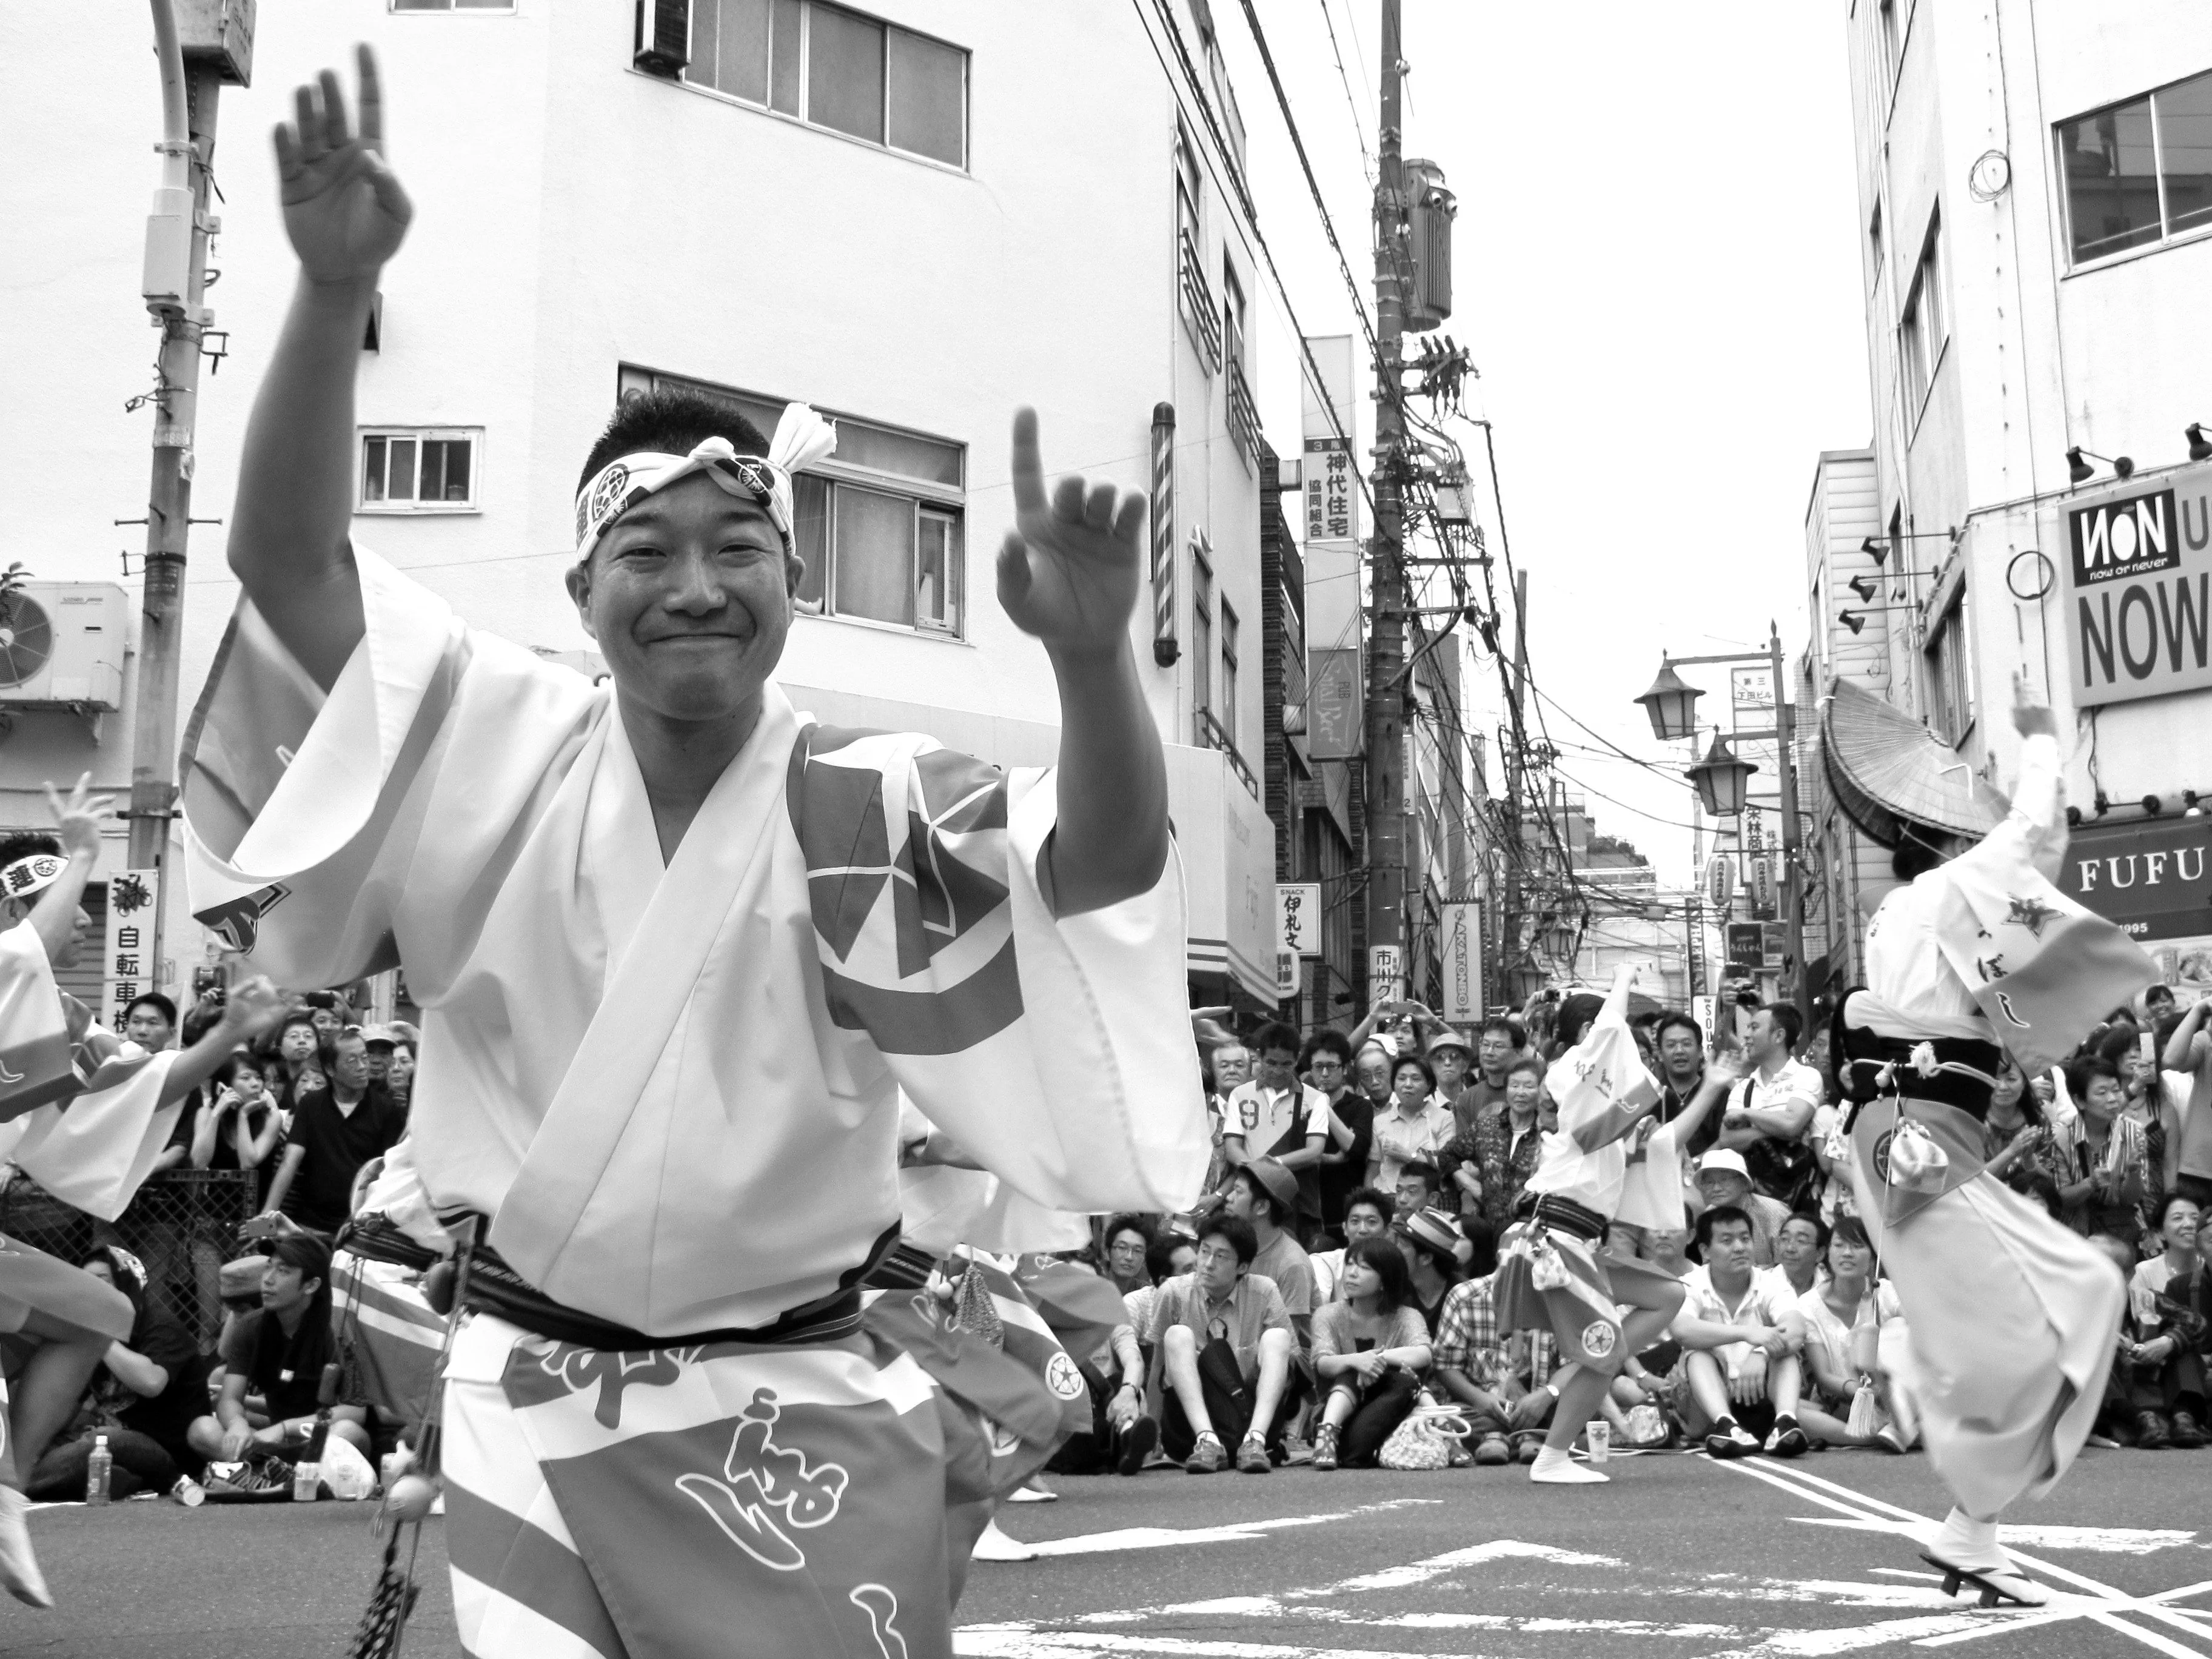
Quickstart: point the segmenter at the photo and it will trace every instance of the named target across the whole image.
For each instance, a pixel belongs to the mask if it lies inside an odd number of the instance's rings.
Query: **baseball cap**
[[[366,1045],[392,1047],[396,1045],[397,1035],[391,1026],[384,1024],[368,1024],[360,1028],[359,1033]]]
[[[1698,1175],[1711,1172],[1728,1172],[1749,1179],[1749,1171],[1745,1159],[1740,1152],[1729,1149],[1714,1148],[1703,1154],[1697,1166]]]
[[[1250,1161],[1243,1166],[1261,1185],[1273,1200],[1278,1211],[1286,1216],[1295,1212],[1298,1196],[1298,1186],[1296,1176],[1278,1160],[1270,1157]]]

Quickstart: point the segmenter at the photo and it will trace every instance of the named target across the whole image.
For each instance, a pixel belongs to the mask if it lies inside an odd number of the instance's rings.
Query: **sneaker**
[[[1121,1433],[1116,1462],[1117,1472],[1123,1476],[1133,1476],[1146,1467],[1158,1443],[1159,1429],[1156,1419],[1148,1415],[1139,1415]]]
[[[1505,1437],[1499,1433],[1491,1433],[1483,1437],[1474,1451],[1473,1461],[1477,1466],[1492,1467],[1510,1464],[1512,1460],[1512,1450]]]
[[[204,1487],[207,1501],[218,1504],[290,1501],[293,1475],[289,1466],[278,1458],[262,1456],[234,1464],[210,1463]]]
[[[1339,1450],[1340,1431],[1337,1425],[1325,1424],[1320,1427],[1312,1452],[1312,1465],[1317,1470],[1326,1472],[1336,1470],[1339,1467]]]
[[[1777,1426],[1768,1437],[1764,1449],[1770,1455],[1784,1459],[1794,1458],[1807,1451],[1810,1443],[1793,1418],[1778,1419]]]
[[[1272,1467],[1267,1449],[1261,1437],[1249,1435],[1239,1446],[1236,1459],[1236,1467],[1241,1474],[1267,1474]]]
[[[26,1519],[30,1503],[25,1494],[11,1487],[0,1486],[0,1583],[19,1601],[37,1608],[52,1608],[54,1604],[33,1553]]]
[[[1283,1438],[1281,1461],[1285,1467],[1297,1467],[1314,1463],[1316,1456],[1316,1449],[1297,1434],[1286,1432]]]
[[[1723,1461],[1740,1458],[1761,1450],[1760,1441],[1731,1421],[1724,1430],[1717,1428],[1705,1437],[1705,1449],[1709,1457]]]
[[[1210,1431],[1198,1435],[1191,1452],[1182,1466],[1187,1472],[1194,1474],[1208,1474],[1221,1471],[1228,1462],[1226,1449],[1218,1437]]]

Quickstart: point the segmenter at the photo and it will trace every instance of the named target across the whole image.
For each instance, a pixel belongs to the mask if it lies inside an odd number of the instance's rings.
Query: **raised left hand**
[[[1123,646],[1144,564],[1145,494],[1069,475],[1046,495],[1036,410],[1024,407],[1014,416],[1012,470],[1017,526],[1008,533],[997,559],[997,586],[1001,605],[1016,625],[1055,650],[1093,654]]]

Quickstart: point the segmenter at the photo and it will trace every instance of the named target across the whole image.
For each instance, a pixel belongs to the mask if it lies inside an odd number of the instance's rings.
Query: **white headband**
[[[805,404],[790,404],[783,410],[766,457],[738,454],[726,437],[708,437],[684,457],[654,452],[633,453],[607,463],[579,493],[576,499],[577,561],[585,562],[606,530],[637,503],[694,472],[703,472],[727,492],[752,500],[764,508],[788,550],[795,548],[793,473],[836,452],[836,428]]]
[[[0,868],[0,896],[24,897],[49,887],[64,874],[67,861],[62,857],[41,853],[27,855]]]

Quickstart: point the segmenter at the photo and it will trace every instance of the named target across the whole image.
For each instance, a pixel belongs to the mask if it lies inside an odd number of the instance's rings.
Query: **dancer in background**
[[[58,833],[18,835],[0,840],[0,1161],[13,1162],[54,1196],[104,1221],[118,1218],[170,1140],[184,1098],[243,1044],[274,1024],[284,1005],[265,981],[240,984],[228,994],[222,1018],[188,1050],[151,1054],[98,1024],[90,1008],[58,989],[54,973],[75,962],[88,923],[80,900],[97,866],[109,798],[89,796],[87,775],[65,800],[46,786]],[[52,1606],[29,1543],[23,1487],[48,1443],[69,1419],[110,1345],[130,1338],[135,1313],[126,1297],[94,1275],[17,1242],[0,1237],[0,1355],[6,1362],[6,1434],[0,1449],[0,1584],[30,1606]]]
[[[1838,1084],[1856,1105],[1849,1128],[1860,1212],[1895,1285],[1917,1364],[1917,1397],[1929,1459],[1956,1500],[1927,1559],[1995,1595],[2039,1605],[2048,1593],[2017,1572],[1997,1538],[1996,1518],[2018,1496],[2050,1491],[2089,1433],[2102,1399],[2124,1301],[2124,1288],[2100,1250],[1994,1179],[1985,1179],[1984,1118],[2007,1048],[2027,1073],[2060,1060],[2106,1010],[2157,977],[2154,963],[2120,930],[2062,895],[2052,884],[2068,840],[2055,718],[2016,675],[2013,724],[2022,738],[2019,775],[2009,815],[1978,844],[1961,849],[1951,836],[1909,830],[1893,862],[1903,884],[1887,896],[1865,930],[1869,988],[1847,994],[1834,1024]]]
[[[1541,1159],[1525,1189],[1538,1195],[1534,1218],[1505,1235],[1494,1292],[1500,1330],[1545,1329],[1555,1335],[1560,1361],[1571,1368],[1564,1384],[1541,1384],[1558,1399],[1543,1449],[1530,1468],[1531,1481],[1550,1484],[1600,1484],[1609,1477],[1571,1461],[1570,1448],[1627,1361],[1663,1337],[1684,1299],[1682,1284],[1639,1260],[1612,1255],[1604,1249],[1610,1225],[1628,1190],[1638,1128],[1661,1103],[1659,1088],[1644,1066],[1625,1013],[1635,969],[1626,966],[1576,1045],[1552,1065],[1547,1088],[1558,1105],[1559,1132],[1545,1136]],[[1671,1188],[1677,1214],[1681,1202],[1679,1152],[1668,1136],[1658,1164],[1638,1158],[1637,1180]]]

